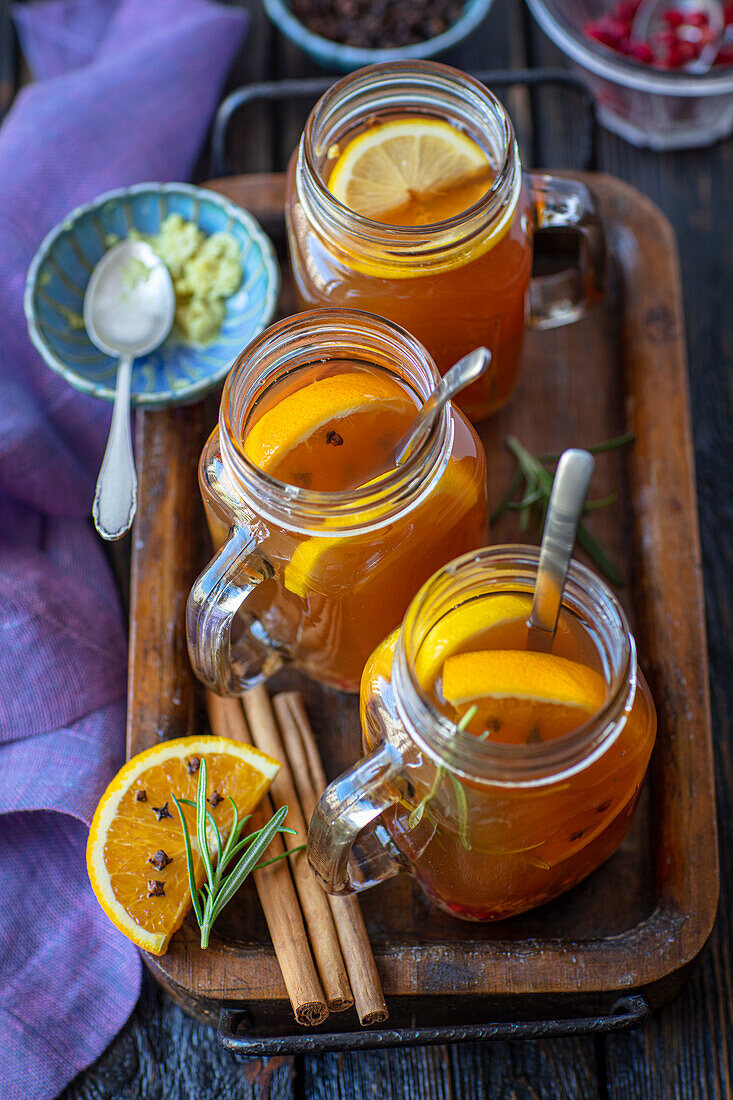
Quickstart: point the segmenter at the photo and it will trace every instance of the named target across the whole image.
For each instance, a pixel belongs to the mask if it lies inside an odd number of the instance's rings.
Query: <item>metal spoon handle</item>
[[[577,448],[564,451],[558,463],[549,502],[541,546],[533,604],[528,623],[528,650],[550,652],[553,643],[565,584],[579,524],[594,467],[594,459],[589,452]]]
[[[397,466],[402,465],[407,457],[424,438],[428,433],[436,416],[445,403],[481,376],[487,369],[491,361],[491,353],[486,347],[479,347],[462,358],[447,371],[425,403],[407,432],[397,445],[395,452],[395,462]]]
[[[121,355],[119,361],[114,404],[110,432],[96,487],[92,511],[95,526],[100,535],[107,540],[119,539],[130,528],[135,514],[137,495],[137,481],[132,451],[130,405],[131,376],[133,359],[128,355]]]

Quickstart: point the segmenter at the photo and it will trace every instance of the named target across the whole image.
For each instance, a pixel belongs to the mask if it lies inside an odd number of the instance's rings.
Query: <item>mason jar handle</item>
[[[577,320],[602,296],[606,274],[606,250],[605,237],[596,201],[592,191],[582,182],[574,179],[532,173],[529,183],[536,235],[546,230],[566,229],[574,231],[579,236],[579,262],[577,267],[550,275],[533,277],[530,284],[530,326],[540,329],[552,328]]]
[[[389,837],[383,826],[369,828],[384,811],[400,800],[400,793],[393,781],[402,771],[402,758],[394,746],[386,741],[327,786],[315,809],[308,830],[308,861],[329,894],[343,894],[362,891],[398,873],[401,869]]]
[[[273,575],[272,565],[259,553],[257,540],[251,533],[235,525],[231,529],[227,539],[193,585],[187,603],[187,636],[190,659],[195,674],[207,686],[222,695],[237,695],[262,682],[274,673],[283,663],[282,657],[262,636],[258,637],[253,628],[258,621],[254,618],[244,619],[242,636],[236,641],[236,657],[232,645],[232,629],[233,621],[256,586]]]

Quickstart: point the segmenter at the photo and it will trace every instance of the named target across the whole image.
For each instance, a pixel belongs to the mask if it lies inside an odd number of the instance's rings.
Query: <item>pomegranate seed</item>
[[[650,46],[645,42],[639,40],[635,40],[630,42],[630,54],[637,60],[643,63],[652,63],[654,60],[654,53]]]
[[[614,14],[618,19],[630,22],[634,19],[642,0],[623,0],[618,5]]]
[[[663,47],[673,47],[677,44],[678,38],[675,32],[667,30],[668,31],[662,31],[651,40]]]
[[[585,26],[584,30],[585,36],[615,51],[617,47],[617,39],[607,34],[604,29],[599,27],[596,24],[590,23]]]
[[[733,2],[725,3],[724,10],[724,20],[726,26],[733,25]]]
[[[701,11],[687,14],[684,18],[685,25],[701,28],[709,26],[709,18],[707,13]]]
[[[697,43],[700,49],[712,42],[714,37],[711,29],[709,28],[701,29]]]
[[[679,63],[683,65],[695,60],[698,56],[699,52],[693,44],[685,41],[680,41],[677,47],[677,52],[680,59]]]
[[[686,20],[684,15],[676,9],[669,9],[664,12],[662,17],[669,27],[676,28],[680,27]]]

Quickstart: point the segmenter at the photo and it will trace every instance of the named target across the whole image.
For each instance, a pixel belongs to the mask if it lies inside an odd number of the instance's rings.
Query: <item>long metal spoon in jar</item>
[[[561,607],[563,594],[578,528],[594,467],[594,458],[588,451],[577,449],[563,451],[557,466],[549,501],[541,545],[533,603],[528,622],[527,648],[532,651],[549,653],[552,648]]]
[[[491,362],[491,353],[486,347],[479,347],[466,355],[450,368],[424,403],[415,420],[395,448],[395,465],[400,466],[429,433],[437,416],[448,401],[484,374]]]
[[[109,250],[95,267],[85,293],[83,312],[85,326],[92,342],[106,354],[119,357],[114,405],[109,436],[96,487],[92,513],[96,529],[107,540],[120,539],[130,527],[136,511],[137,483],[131,442],[130,403],[131,376],[134,357],[148,353],[161,344],[171,330],[175,309],[175,297],[169,271],[147,243],[139,241],[124,241]]]

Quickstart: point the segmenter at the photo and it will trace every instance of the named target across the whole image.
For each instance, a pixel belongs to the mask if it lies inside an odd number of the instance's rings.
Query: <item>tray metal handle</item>
[[[651,1017],[651,1008],[643,996],[634,994],[618,998],[607,1015],[544,1020],[499,1022],[433,1027],[395,1028],[330,1033],[311,1031],[288,1035],[261,1037],[245,1029],[250,1017],[245,1010],[223,1009],[220,1014],[217,1036],[220,1043],[231,1052],[243,1057],[267,1057],[279,1055],[312,1055],[330,1052],[342,1052],[492,1040],[538,1039],[623,1031],[639,1026]]]
[[[339,78],[333,76],[308,79],[291,79],[249,84],[234,90],[220,104],[213,125],[211,143],[211,176],[218,178],[232,174],[226,150],[228,130],[232,119],[241,109],[254,103],[305,100],[314,102]],[[583,124],[581,164],[585,169],[590,169],[595,161],[597,126],[595,104],[592,96],[580,78],[566,69],[541,67],[511,70],[486,70],[473,73],[474,77],[494,90],[520,85],[532,88],[548,84],[569,88],[580,97],[582,111],[579,117]]]

